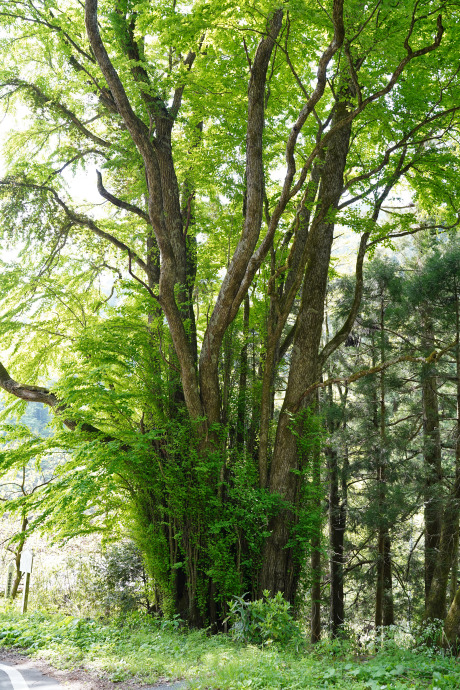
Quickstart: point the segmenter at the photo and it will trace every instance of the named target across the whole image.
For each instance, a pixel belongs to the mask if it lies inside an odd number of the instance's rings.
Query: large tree
[[[77,494],[82,513],[88,484],[106,478],[104,493],[126,491],[137,519],[137,536],[164,599],[195,622],[221,617],[228,594],[242,589],[280,591],[291,601],[296,595],[309,539],[308,474],[318,452],[309,439],[315,408],[315,389],[326,361],[350,334],[361,299],[363,264],[367,249],[378,242],[417,231],[412,214],[381,217],[381,206],[406,184],[440,227],[457,222],[458,178],[453,139],[458,123],[458,5],[425,1],[365,4],[347,0],[244,4],[110,1],[78,3],[55,0],[0,2],[2,66],[0,80],[4,102],[28,119],[8,136],[8,171],[2,181],[4,237],[15,241],[16,255],[3,272],[3,334],[12,354],[8,369],[0,367],[0,386],[19,399],[47,403],[80,440],[71,474],[86,478],[85,490]],[[335,227],[340,224],[360,233],[354,300],[344,323],[326,343],[322,342],[324,306]],[[79,201],[75,188],[91,170],[104,207]]]

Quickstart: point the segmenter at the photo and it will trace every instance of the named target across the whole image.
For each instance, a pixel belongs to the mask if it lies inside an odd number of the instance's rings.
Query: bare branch
[[[149,293],[155,300],[159,301],[159,298],[146,283],[132,272],[132,264],[131,253],[129,249],[128,251],[129,263],[128,270],[130,275],[146,289]]]
[[[96,171],[97,177],[97,188],[100,195],[111,203],[117,207],[128,211],[137,215],[143,219],[147,224],[151,225],[150,218],[148,214],[144,211],[136,206],[127,202],[122,201],[107,191],[103,185],[101,172],[98,170]]]
[[[54,176],[61,173],[70,165],[78,160],[83,158],[88,155],[92,154],[101,156],[106,158],[105,154],[97,149],[86,149],[86,150],[79,152],[74,156],[63,164],[60,168],[53,170],[52,172],[46,180],[45,184],[49,182],[52,178]]]
[[[10,393],[16,397],[29,402],[39,402],[54,408],[59,404],[57,397],[46,388],[20,384],[13,380],[3,365],[0,362],[0,387],[4,389],[6,392]]]
[[[361,301],[363,289],[363,265],[370,233],[363,233],[361,239],[356,264],[356,276],[355,291],[352,306],[346,320],[340,329],[328,343],[324,347],[319,356],[320,366],[324,365],[329,356],[343,343],[345,342],[351,330],[356,319]]]

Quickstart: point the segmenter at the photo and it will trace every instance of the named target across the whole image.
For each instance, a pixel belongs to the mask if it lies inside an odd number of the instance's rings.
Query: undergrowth
[[[305,641],[283,646],[269,640],[259,646],[240,643],[229,635],[210,635],[205,631],[189,630],[180,626],[179,620],[160,620],[141,614],[132,614],[109,624],[64,615],[35,612],[22,616],[8,605],[0,611],[0,645],[45,659],[58,668],[80,667],[120,683],[120,688],[126,688],[128,679],[134,678],[139,682],[154,683],[162,679],[186,679],[189,690],[293,690],[323,688],[384,690],[409,688],[452,689],[460,687],[460,666],[455,658],[424,645],[409,648],[403,638],[391,634],[381,641],[376,652],[373,641],[339,640],[325,640],[311,648]]]

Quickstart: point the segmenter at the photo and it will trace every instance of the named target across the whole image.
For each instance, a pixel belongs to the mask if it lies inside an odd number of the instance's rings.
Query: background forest
[[[4,350],[0,386],[6,391],[1,461],[5,512],[18,514],[17,559],[28,532],[48,531],[55,541],[102,532],[107,543],[128,537],[136,546],[151,613],[216,630],[251,618],[258,605],[309,619],[311,640],[316,643],[326,629],[335,637],[352,626],[380,628],[402,623],[442,621],[444,641],[455,649],[460,631],[460,594],[457,577],[460,505],[460,337],[458,212],[459,8],[456,2],[317,2],[192,3],[26,1],[0,2],[0,92],[6,115],[0,225],[5,248],[0,279],[0,328]],[[43,412],[21,414],[38,403],[54,412],[46,429],[34,423]],[[343,235],[356,254],[344,260]]]

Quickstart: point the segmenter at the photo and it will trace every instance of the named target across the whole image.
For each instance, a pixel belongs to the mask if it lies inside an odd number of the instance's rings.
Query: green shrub
[[[231,623],[231,632],[234,638],[240,642],[260,645],[272,642],[284,645],[294,640],[301,640],[301,632],[290,612],[290,605],[279,592],[272,598],[266,589],[262,598],[254,601],[246,601],[243,597],[234,597],[229,604],[230,609],[228,619]]]
[[[121,614],[142,609],[151,612],[151,602],[149,596],[149,582],[145,572],[141,553],[134,543],[130,541],[124,541],[118,544],[112,544],[105,548],[105,552],[95,561],[91,565],[91,572],[92,576],[89,588],[95,605],[99,604],[106,615]]]
[[[443,648],[443,638],[444,622],[440,619],[432,619],[420,623],[414,630],[414,634],[416,646],[428,654],[438,653]]]

